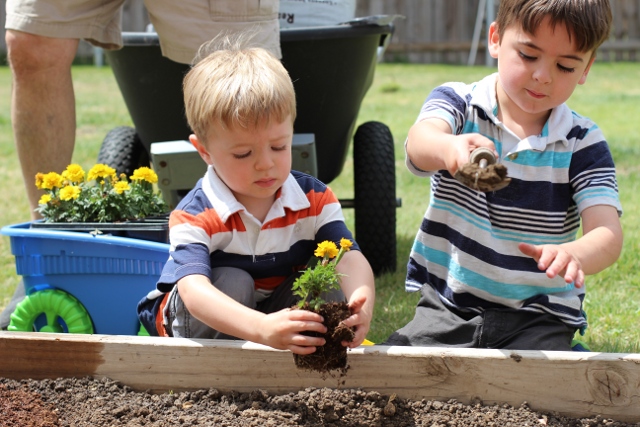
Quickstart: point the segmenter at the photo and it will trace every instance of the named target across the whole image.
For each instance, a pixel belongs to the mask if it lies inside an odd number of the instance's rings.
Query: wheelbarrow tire
[[[92,321],[84,305],[72,295],[59,289],[45,289],[28,295],[18,304],[11,316],[11,320],[8,327],[8,331],[18,331],[31,332],[36,329],[36,321],[40,315],[45,314],[48,323],[40,328],[37,332],[65,332],[59,321],[60,318],[65,324],[68,333],[83,334],[90,334],[94,332]]]
[[[373,270],[376,275],[389,271],[395,271],[397,266],[396,251],[396,192],[394,142],[389,128],[383,123],[372,121],[359,126],[354,136],[354,184],[355,226],[356,239],[363,253],[371,265]]]
[[[119,176],[123,172],[127,177],[132,175],[134,170],[142,166],[149,166],[149,156],[135,129],[128,126],[121,126],[115,128],[108,132],[103,141],[98,156],[97,163],[104,164],[114,168]]]

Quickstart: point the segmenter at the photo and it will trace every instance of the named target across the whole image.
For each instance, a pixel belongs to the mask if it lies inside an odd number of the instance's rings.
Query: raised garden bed
[[[532,409],[572,417],[602,417],[624,422],[640,423],[640,354],[589,353],[423,348],[376,346],[358,348],[349,352],[349,368],[345,376],[323,377],[317,373],[295,369],[292,354],[243,341],[201,340],[128,336],[1,332],[0,337],[0,377],[19,379],[106,377],[139,391],[150,390],[161,393],[215,388],[221,392],[232,391],[247,393],[260,389],[272,394],[296,392],[309,388],[360,389],[402,399],[447,401],[452,398],[461,403],[507,404],[517,408],[525,402]]]

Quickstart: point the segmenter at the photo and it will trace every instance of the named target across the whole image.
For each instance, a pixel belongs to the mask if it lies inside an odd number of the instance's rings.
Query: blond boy
[[[184,94],[187,119],[193,131],[190,140],[209,167],[205,175],[175,209],[170,218],[170,256],[157,286],[161,296],[147,301],[148,312],[141,303],[141,320],[162,335],[196,338],[239,338],[302,354],[309,354],[324,343],[324,339],[305,335],[304,331],[327,332],[320,315],[290,308],[296,301],[291,289],[292,282],[312,255],[318,243],[327,240],[338,243],[342,237],[353,239],[344,222],[339,201],[329,188],[311,176],[291,170],[291,148],[296,108],[294,89],[288,73],[276,57],[264,49],[247,47],[248,40],[232,40],[222,37],[203,49],[214,51],[195,64],[184,80]],[[339,293],[332,299],[347,299],[353,315],[343,322],[357,331],[353,342],[342,344],[352,347],[360,345],[369,329],[374,305],[374,279],[370,266],[359,250],[350,250],[336,268],[344,275]]]

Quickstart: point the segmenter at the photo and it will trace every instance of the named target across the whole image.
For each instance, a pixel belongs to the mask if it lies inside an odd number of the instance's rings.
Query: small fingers
[[[359,324],[360,320],[360,316],[356,313],[357,314],[353,314],[341,322],[344,324],[344,325],[351,328]]]
[[[321,333],[323,334],[327,332],[327,329],[325,325],[321,323],[313,321],[298,321],[294,323],[293,328],[295,332],[299,332],[310,331]]]
[[[299,334],[295,334],[297,335],[292,336],[290,340],[291,345],[295,346],[306,347],[314,347],[323,346],[326,342],[324,338],[305,335]]]
[[[342,345],[349,348],[353,348],[357,347],[362,344],[366,336],[367,331],[364,330],[364,328],[357,328],[355,334],[354,339],[351,341],[344,341],[343,340]]]
[[[584,278],[585,276],[579,264],[575,262],[571,262],[567,267],[564,275],[564,279],[566,283],[573,283],[577,288],[581,288],[584,284]]]
[[[287,349],[293,353],[301,355],[306,355],[314,353],[316,351],[316,347],[312,346],[303,346],[289,345]]]
[[[581,288],[584,286],[585,278],[584,272],[580,269],[578,272],[577,278],[575,279],[574,283],[577,288]]]
[[[547,276],[551,278],[555,277],[560,270],[564,269],[566,263],[566,259],[559,255],[557,249],[553,249],[549,247],[545,247],[540,256],[538,260],[538,267],[539,269],[547,272]]]
[[[349,308],[351,313],[356,313],[360,312],[360,311],[366,302],[366,297],[364,296],[360,296],[349,303]]]
[[[307,321],[311,321],[315,322],[322,323],[324,320],[322,316],[309,310],[304,310],[294,309],[292,310],[287,310],[289,320]]]
[[[518,246],[519,249],[523,254],[532,258],[533,258],[537,263],[539,259],[542,252],[534,245],[529,244],[525,243],[519,243]]]

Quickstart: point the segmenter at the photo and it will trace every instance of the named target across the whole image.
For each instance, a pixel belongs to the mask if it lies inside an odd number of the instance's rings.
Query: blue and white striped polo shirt
[[[614,163],[602,132],[592,121],[573,112],[564,104],[554,109],[540,135],[520,139],[499,121],[495,87],[498,74],[493,74],[474,84],[448,83],[437,88],[427,97],[417,121],[436,117],[445,120],[456,134],[478,133],[492,140],[511,179],[510,185],[496,192],[480,193],[469,189],[454,179],[447,171],[427,172],[419,170],[407,159],[407,167],[414,175],[431,177],[431,193],[429,205],[416,237],[408,265],[406,291],[413,292],[428,284],[436,289],[444,303],[465,310],[479,312],[483,309],[505,307],[554,314],[570,325],[579,328],[587,327],[582,307],[585,289],[566,284],[561,276],[550,280],[537,266],[536,262],[518,251],[518,242],[537,244],[559,244],[575,240],[580,226],[580,215],[583,210],[594,205],[610,205],[622,212],[617,190]]]

